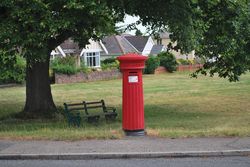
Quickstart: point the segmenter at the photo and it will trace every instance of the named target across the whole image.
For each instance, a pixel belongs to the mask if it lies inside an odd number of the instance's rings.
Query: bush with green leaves
[[[80,68],[77,68],[76,63],[76,58],[72,56],[66,56],[68,57],[59,58],[55,58],[55,59],[51,61],[51,67],[53,71],[53,72],[58,73],[71,75],[69,74],[75,74],[80,71]]]
[[[102,64],[111,64],[116,62],[117,61],[116,58],[108,58],[104,60],[103,59]]]
[[[109,59],[108,61],[105,61],[105,60],[107,60],[106,58],[104,61],[102,61],[102,63],[101,63],[101,68],[102,68],[102,70],[111,70],[111,69],[119,69],[119,61],[115,59],[114,59],[115,61],[112,62],[112,61],[110,61],[111,59]],[[109,63],[106,63],[109,62]],[[105,63],[104,62],[105,61]]]
[[[0,84],[13,83],[24,83],[25,79],[26,66],[26,62],[24,58],[16,54],[14,62],[11,66],[8,66],[8,68],[3,68],[0,67],[1,71],[0,76]],[[2,64],[4,64],[4,59],[2,63],[2,61],[1,66],[4,67]],[[1,57],[4,58],[4,56]]]
[[[82,58],[81,57],[80,64],[80,70],[81,72],[86,73],[91,72],[91,69],[89,68],[88,67],[85,63],[84,59]]]
[[[172,53],[166,52],[162,52],[157,55],[157,57],[158,57],[160,61],[160,65],[163,66],[170,72],[176,71],[177,66],[177,62],[175,57]]]
[[[159,67],[160,63],[160,61],[158,57],[152,56],[150,55],[145,63],[145,67],[144,72],[146,74],[154,74],[156,68]]]

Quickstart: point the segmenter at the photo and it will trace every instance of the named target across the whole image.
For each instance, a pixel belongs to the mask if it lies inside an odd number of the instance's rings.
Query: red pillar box
[[[145,134],[144,129],[144,103],[143,90],[142,71],[144,67],[145,62],[147,58],[146,56],[130,53],[131,54],[127,54],[120,56],[117,58],[120,62],[120,68],[123,74],[123,88],[122,111],[122,119],[123,131],[124,129],[126,135],[131,135],[136,136]]]

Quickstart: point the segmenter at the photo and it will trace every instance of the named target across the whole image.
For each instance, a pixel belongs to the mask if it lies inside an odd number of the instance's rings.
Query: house
[[[154,45],[155,45],[153,39],[149,36],[134,36],[127,34],[124,34],[120,35],[114,35],[108,36],[99,41],[89,40],[89,44],[85,46],[85,47],[81,49],[79,48],[77,43],[76,43],[71,39],[69,39],[65,41],[51,52],[52,58],[54,58],[57,56],[63,57],[68,56],[74,55],[78,57],[78,63],[79,65],[81,59],[84,60],[85,64],[89,67],[96,68],[100,67],[101,63],[102,62],[100,61],[105,59],[119,56],[123,54],[130,53],[136,53],[141,54],[147,56],[149,55]]]
[[[168,44],[171,42],[170,37],[170,33],[166,32],[162,32],[161,34],[160,32],[158,38],[154,38],[154,42],[158,44],[156,45],[162,45],[166,47],[164,48],[168,48]],[[179,50],[178,52],[174,50],[170,50],[170,52],[174,54],[176,58],[176,59],[180,59],[193,60],[195,57],[195,53],[193,50],[191,53],[187,54],[182,54]],[[175,43],[174,45],[176,45]]]

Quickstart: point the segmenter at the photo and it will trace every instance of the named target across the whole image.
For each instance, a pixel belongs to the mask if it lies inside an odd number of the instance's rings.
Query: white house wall
[[[149,55],[151,51],[153,46],[154,46],[154,42],[152,38],[150,37],[149,37],[147,42],[142,53],[142,55],[144,55],[148,56]]]
[[[102,50],[102,48],[100,44],[99,45],[99,41],[95,41],[90,39],[89,42],[91,44],[86,45],[86,47],[84,48],[89,49],[98,50]]]
[[[80,56],[83,56],[84,53],[91,52],[100,52],[104,50],[102,48],[98,41],[95,41],[90,39],[89,42],[89,44],[85,46],[81,52]]]

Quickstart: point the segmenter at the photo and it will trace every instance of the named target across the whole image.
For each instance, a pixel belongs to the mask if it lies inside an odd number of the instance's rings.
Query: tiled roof
[[[159,54],[162,50],[163,52],[164,46],[162,45],[154,45],[151,50],[150,54],[155,55]]]
[[[102,41],[102,42],[106,48],[108,52],[108,54],[121,54],[133,52],[137,52],[136,49],[133,48],[123,36],[116,35],[112,35],[112,36],[105,37]]]
[[[116,36],[116,38],[120,45],[123,51],[123,53],[131,53],[134,52],[132,53],[139,52],[135,49],[137,48],[135,48],[122,36]]]
[[[102,42],[103,44],[106,48],[108,52],[108,54],[123,54],[123,53],[120,46],[119,45],[116,39],[116,36],[114,35],[106,37],[103,39],[102,38]]]
[[[139,52],[143,52],[143,48],[144,49],[147,42],[149,38],[149,36],[124,36],[124,38],[130,42]]]
[[[80,47],[79,49],[78,43],[74,42],[72,39],[68,39],[66,40],[61,44],[60,45],[60,46],[65,53],[79,53],[80,51]]]

